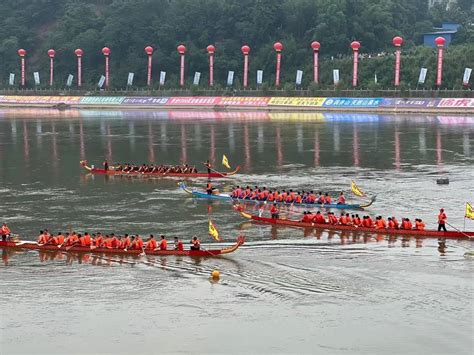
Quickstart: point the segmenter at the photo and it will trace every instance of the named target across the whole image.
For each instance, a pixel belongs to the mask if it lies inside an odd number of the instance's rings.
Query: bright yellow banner
[[[229,164],[228,159],[225,154],[224,156],[223,154],[222,161],[222,165],[229,169],[231,169],[231,166]]]
[[[275,120],[281,120],[285,121],[285,120],[289,121],[293,120],[302,121],[324,121],[325,119],[324,115],[323,113],[315,112],[269,112],[269,115],[270,119]]]
[[[326,98],[316,97],[271,97],[268,105],[291,106],[310,106],[321,107],[323,104]]]
[[[365,196],[365,193],[361,191],[354,181],[351,181],[351,189],[354,194],[361,197]]]
[[[217,229],[210,219],[209,220],[209,233],[216,241],[220,241],[219,234],[218,230]]]
[[[474,221],[474,210],[472,206],[468,203],[466,201],[466,206],[465,217],[471,219],[473,219]]]

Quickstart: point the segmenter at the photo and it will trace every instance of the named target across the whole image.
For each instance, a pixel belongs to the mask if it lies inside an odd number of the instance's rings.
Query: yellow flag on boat
[[[351,189],[354,195],[362,197],[365,196],[365,193],[359,189],[359,188],[354,181],[351,181]]]
[[[222,165],[229,169],[231,169],[231,166],[229,164],[228,159],[225,154],[224,156],[223,154],[222,161]]]
[[[209,218],[209,235],[211,235],[216,241],[220,241],[219,234],[218,230],[217,229],[211,220]]]
[[[467,202],[466,201],[466,206],[465,217],[474,220],[474,208]]]

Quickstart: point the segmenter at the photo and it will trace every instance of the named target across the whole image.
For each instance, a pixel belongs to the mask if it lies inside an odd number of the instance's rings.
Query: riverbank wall
[[[36,96],[11,95],[0,95],[0,107],[55,108],[61,110],[66,110],[71,108],[88,109],[116,109],[125,110],[129,109],[166,110],[200,110],[229,111],[270,111],[285,112],[306,111],[325,112],[330,111],[388,113],[425,113],[474,114],[474,98],[375,98],[323,97],[249,97],[227,96],[177,96],[173,97],[133,96]]]

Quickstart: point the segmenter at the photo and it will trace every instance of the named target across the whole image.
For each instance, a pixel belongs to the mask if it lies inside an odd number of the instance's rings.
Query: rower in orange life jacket
[[[319,192],[316,202],[318,204],[324,204],[325,202],[325,198],[323,194],[322,196],[322,192]]]
[[[95,247],[101,247],[101,246],[103,243],[103,237],[99,231],[94,239],[94,243]]]
[[[295,203],[300,204],[302,203],[302,197],[300,193],[298,193],[295,198]]]
[[[256,189],[252,191],[250,195],[250,199],[253,200],[257,199],[258,193],[258,189],[257,191]]]
[[[182,241],[177,238],[179,237],[174,237],[174,250],[179,251],[183,251],[184,249],[184,247]]]
[[[395,224],[391,217],[388,218],[387,227],[389,229],[395,229]]]
[[[344,195],[343,192],[341,192],[339,197],[338,200],[337,204],[346,204],[346,200]]]
[[[382,216],[378,216],[376,219],[376,229],[386,229],[386,223],[384,219],[383,220]]]
[[[121,242],[120,248],[122,249],[126,249],[130,248],[131,244],[131,242],[130,238],[128,234],[125,234],[124,237]]]
[[[160,250],[167,250],[167,240],[166,240],[164,235],[161,235],[161,238],[159,246]]]
[[[139,235],[136,235],[135,238],[135,245],[137,249],[143,249],[144,245],[144,243],[142,239]]]
[[[303,214],[303,216],[301,220],[300,221],[304,223],[310,223],[312,222],[312,218],[310,213],[308,211],[304,211]]]
[[[313,191],[310,191],[310,192],[307,199],[307,203],[311,203],[309,204],[315,203],[316,199],[316,196]]]
[[[412,224],[411,221],[407,218],[403,218],[402,221],[402,226],[401,224],[402,229],[409,230],[413,229],[412,228]]]
[[[415,229],[418,230],[423,231],[425,228],[425,223],[420,219],[415,219]]]
[[[397,219],[393,216],[392,215],[392,220],[394,224],[394,228],[397,229],[399,229],[399,223]]]
[[[266,196],[264,191],[263,190],[259,190],[258,195],[258,200],[263,201],[266,199]]]
[[[347,218],[342,212],[341,215],[339,219],[339,223],[342,225],[347,225],[348,223]]]
[[[194,236],[192,240],[191,241],[191,245],[190,249],[193,250],[200,250],[200,242],[198,238],[196,237],[198,236]]]
[[[317,224],[325,224],[326,222],[325,218],[324,217],[321,213],[320,211],[317,211],[316,215],[314,215],[313,220],[314,223]]]
[[[277,206],[275,202],[270,209],[271,217],[273,219],[278,219],[279,217],[279,213],[278,213],[279,211]]]
[[[113,241],[111,236],[107,235],[105,235],[105,237],[103,241],[103,245],[102,246],[106,248],[110,248],[109,249],[113,248]]]
[[[273,202],[275,200],[274,195],[273,193],[269,193],[267,197],[267,201],[269,202]]]
[[[444,230],[442,231],[447,231],[446,228],[446,223],[447,217],[446,213],[445,213],[443,208],[439,210],[441,211],[440,212],[438,216],[438,231]]]
[[[150,234],[149,238],[145,244],[145,249],[148,250],[155,250],[157,247],[157,243],[155,239],[153,234]]]
[[[325,204],[331,204],[332,202],[332,200],[328,193],[326,193],[324,199],[325,197]]]
[[[9,228],[6,223],[3,223],[1,229],[0,228],[0,232],[2,239],[2,241],[6,241],[8,236],[10,236],[11,232]]]

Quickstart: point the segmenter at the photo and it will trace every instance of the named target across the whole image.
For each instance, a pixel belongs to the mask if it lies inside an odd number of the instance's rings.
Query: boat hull
[[[133,172],[126,172],[93,168],[87,165],[85,161],[81,161],[80,163],[83,168],[92,174],[115,176],[145,177],[161,178],[168,177],[173,177],[186,179],[193,178],[227,178],[234,175],[240,171],[240,166],[237,166],[235,170],[231,172],[225,173],[216,172],[206,173],[144,173],[135,171]]]
[[[434,238],[457,239],[470,239],[474,238],[474,232],[461,232],[455,231],[439,232],[435,230],[426,230],[422,231],[416,230],[390,229],[379,229],[363,227],[357,227],[345,225],[318,224],[312,223],[304,223],[299,221],[284,219],[276,219],[265,217],[261,217],[240,211],[241,215],[246,218],[261,223],[285,226],[303,228],[308,228],[325,230],[346,231],[387,235],[410,236],[424,238],[425,237]]]
[[[333,209],[356,210],[363,210],[371,205],[375,200],[375,196],[371,201],[364,205],[360,204],[322,204],[312,203],[314,204],[298,203],[274,202],[261,201],[261,200],[242,199],[234,198],[227,194],[208,194],[204,192],[194,190],[190,190],[185,184],[181,183],[180,186],[184,191],[196,198],[200,198],[212,200],[228,201],[232,201],[236,203],[262,204],[266,204],[270,205],[274,203],[280,206],[293,206],[307,208],[318,208]]]
[[[33,250],[56,252],[60,251],[65,252],[82,253],[105,254],[124,255],[137,256],[144,253],[142,250],[128,250],[113,248],[95,248],[78,246],[57,248],[59,246],[49,245],[45,245],[41,246],[34,242],[22,242],[0,241],[0,248],[26,249]],[[172,255],[194,257],[215,257],[217,256],[231,253],[235,251],[244,243],[244,237],[239,237],[236,243],[230,247],[221,249],[215,249],[209,250],[205,249],[197,250],[185,250],[181,251],[171,250],[145,250],[145,255],[164,256]]]

